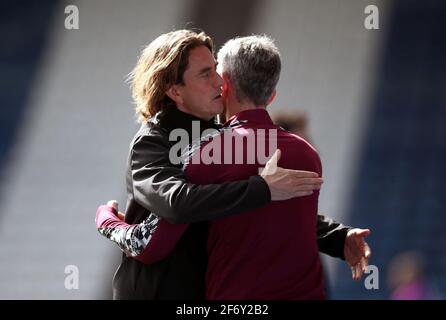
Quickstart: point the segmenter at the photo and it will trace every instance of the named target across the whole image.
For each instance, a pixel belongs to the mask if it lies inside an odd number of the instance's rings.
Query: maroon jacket
[[[206,299],[324,299],[323,275],[318,250],[316,232],[319,191],[312,195],[284,201],[271,202],[262,208],[211,221],[208,239],[208,267],[206,277]],[[277,148],[281,149],[282,155],[278,165],[287,168],[314,171],[322,175],[322,171],[320,159],[315,149],[303,139],[274,125],[265,109],[256,109],[241,112],[230,119],[226,125],[236,125],[233,129],[213,138],[209,143],[202,146],[200,153],[195,153],[186,168],[186,175],[191,182],[199,184],[219,183],[244,179],[256,174],[266,161],[259,163],[261,157],[268,154],[269,143],[277,137]],[[244,137],[246,142],[228,143],[230,136],[223,137],[229,133],[238,138]],[[236,162],[237,147],[239,156],[243,154],[242,164]],[[269,129],[276,130],[277,136],[269,136]],[[220,164],[207,164],[211,160]],[[252,164],[247,163],[250,155]],[[227,155],[232,151],[232,157]]]

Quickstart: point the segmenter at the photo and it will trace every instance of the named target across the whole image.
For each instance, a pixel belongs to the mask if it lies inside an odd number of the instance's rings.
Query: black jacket
[[[152,212],[172,223],[192,223],[169,256],[165,259],[154,264],[146,265],[123,254],[123,259],[113,279],[113,299],[204,299],[204,278],[207,262],[206,246],[207,234],[207,221],[264,206],[270,201],[270,193],[267,183],[259,176],[253,176],[249,180],[232,182],[216,185],[196,185],[188,183],[180,165],[174,166],[169,160],[169,150],[177,141],[169,141],[169,135],[172,130],[178,128],[185,129],[192,138],[192,121],[199,121],[201,131],[216,127],[213,121],[207,122],[180,111],[173,106],[159,113],[147,123],[143,124],[131,143],[128,160],[127,177],[127,197],[126,222],[132,224],[139,223]],[[336,257],[343,258],[344,239],[349,228],[319,215],[317,231],[320,251]]]

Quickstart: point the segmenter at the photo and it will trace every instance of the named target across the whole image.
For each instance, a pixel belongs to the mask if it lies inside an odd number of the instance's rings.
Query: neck
[[[196,113],[195,112],[184,108],[183,106],[177,105],[178,110],[179,110],[185,113],[196,117],[202,120],[206,121],[210,121],[213,117],[208,115],[204,115]]]
[[[240,102],[235,99],[227,102],[226,107],[226,118],[227,120],[236,114],[237,114],[243,111],[257,109],[264,109],[267,107],[265,106],[258,106],[253,103],[249,102]]]

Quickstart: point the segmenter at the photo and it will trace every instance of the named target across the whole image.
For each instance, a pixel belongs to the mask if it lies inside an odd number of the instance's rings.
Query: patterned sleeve
[[[131,225],[119,219],[116,215],[117,213],[115,209],[105,205],[98,207],[96,215],[96,226],[100,234],[117,244],[120,248],[127,256],[132,257],[144,263],[149,264],[164,259],[171,252],[188,226],[179,224],[175,225],[169,223],[153,213],[140,223]]]

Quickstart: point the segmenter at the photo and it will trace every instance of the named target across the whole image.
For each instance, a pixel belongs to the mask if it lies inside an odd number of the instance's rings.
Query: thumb
[[[281,157],[281,150],[277,148],[273,155],[268,161],[265,166],[266,167],[272,166],[277,167],[277,164]]]
[[[371,231],[368,229],[358,229],[358,231],[356,232],[358,236],[365,237],[370,235]]]
[[[272,175],[276,172],[277,166],[277,164],[281,156],[281,152],[280,149],[276,149],[276,150],[273,155],[268,161],[265,166],[264,171],[263,169],[262,175]]]
[[[114,208],[116,210],[118,210],[118,202],[115,200],[111,200],[107,202],[107,206]]]
[[[277,163],[280,159],[281,155],[281,151],[280,149],[276,149],[272,157],[268,160],[267,165],[270,163],[274,163],[278,164]]]
[[[275,153],[274,153],[272,158],[268,161],[275,161],[276,165],[279,160],[280,160],[281,156],[281,151],[280,149],[276,149]],[[274,160],[271,159],[275,158],[274,159]]]
[[[117,216],[120,220],[125,221],[125,214],[121,212],[118,212]]]

